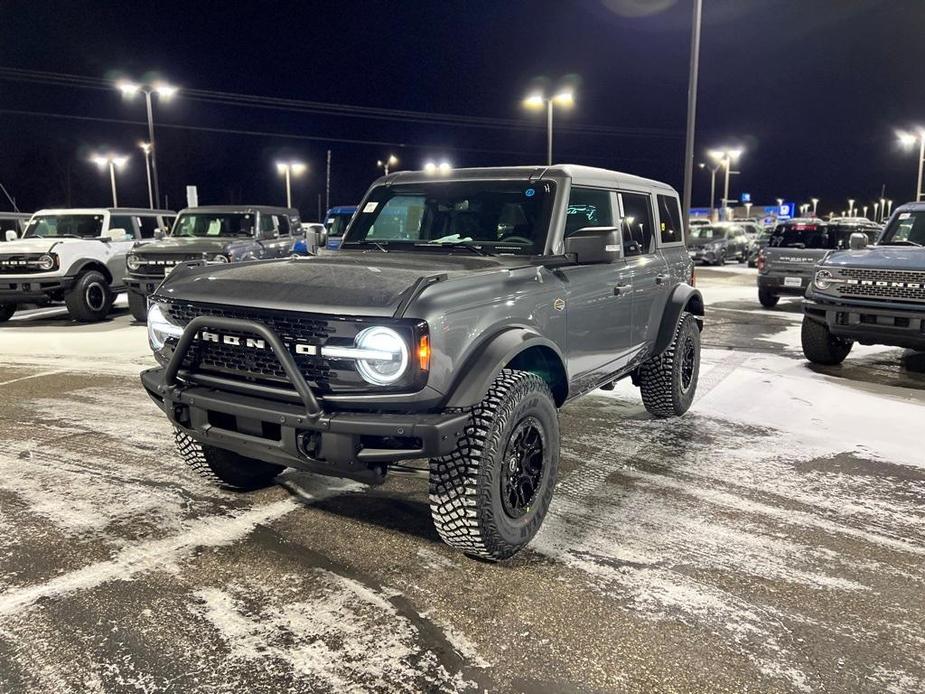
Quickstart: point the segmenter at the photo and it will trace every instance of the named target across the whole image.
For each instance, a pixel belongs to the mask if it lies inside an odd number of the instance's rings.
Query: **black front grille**
[[[177,265],[183,263],[202,259],[202,254],[188,255],[166,254],[146,254],[136,256],[140,263],[138,269],[133,271],[135,274],[153,277],[162,277]]]
[[[7,274],[25,274],[45,272],[49,272],[52,270],[44,270],[37,267],[36,262],[43,254],[19,254],[17,255],[8,255],[0,256],[0,273]]]
[[[363,326],[359,321],[344,320],[282,311],[263,311],[234,307],[173,302],[167,305],[168,314],[177,324],[185,325],[195,317],[211,316],[251,320],[266,325],[286,344],[300,371],[313,389],[323,393],[333,390],[366,389],[352,361],[326,358],[316,354],[298,353],[297,346],[319,348],[326,345],[352,345],[355,336]],[[256,335],[236,331],[216,330],[217,338],[204,339],[203,333],[193,344],[184,361],[183,367],[193,372],[209,372],[231,376],[253,382],[264,382],[271,385],[292,387],[280,363],[268,345],[263,344]]]
[[[839,271],[838,290],[842,295],[878,299],[889,299],[921,302],[925,301],[925,272],[871,269],[844,268]]]

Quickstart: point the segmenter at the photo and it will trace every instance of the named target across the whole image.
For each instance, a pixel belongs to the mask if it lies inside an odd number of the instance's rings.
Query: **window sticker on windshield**
[[[524,195],[528,198],[533,198],[536,193],[536,192],[534,188],[529,188],[524,191]]]
[[[377,209],[378,203],[374,201],[369,201],[371,202],[367,202],[363,209],[363,213],[372,213]]]
[[[901,220],[909,219],[907,218],[911,217],[911,212],[904,212],[906,213],[901,213],[898,218]]]

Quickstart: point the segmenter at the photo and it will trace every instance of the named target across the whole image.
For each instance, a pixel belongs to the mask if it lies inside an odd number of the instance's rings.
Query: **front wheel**
[[[17,304],[2,304],[0,307],[0,323],[8,321],[15,313],[17,309]]]
[[[106,278],[103,274],[95,270],[91,270],[81,275],[65,298],[65,302],[69,313],[74,320],[87,323],[101,321],[109,314],[114,298]]]
[[[813,363],[823,365],[836,365],[841,364],[850,352],[853,346],[853,341],[833,336],[826,324],[818,322],[804,316],[802,324],[801,335],[802,348],[806,359]]]
[[[493,560],[507,559],[525,547],[538,531],[550,505],[556,480],[559,457],[559,430],[558,415],[552,393],[544,380],[533,373],[503,369],[481,402],[471,409],[470,420],[454,451],[447,456],[430,461],[430,506],[435,527],[444,542],[471,555]]]
[[[766,290],[759,289],[759,300],[762,306],[766,308],[774,308],[778,304],[780,297]]]
[[[199,443],[179,428],[175,428],[175,442],[177,450],[186,464],[202,477],[214,485],[245,491],[256,490],[270,485],[275,477],[283,471],[284,467],[244,457],[234,452]]]
[[[133,318],[138,322],[145,323],[147,319],[147,300],[145,296],[129,291],[128,294],[128,303],[130,312]]]
[[[683,415],[690,407],[695,394],[699,376],[701,346],[700,331],[695,318],[691,313],[683,312],[677,325],[672,341],[663,353],[652,358],[640,366],[638,373],[638,379],[644,406],[648,412],[659,418]]]

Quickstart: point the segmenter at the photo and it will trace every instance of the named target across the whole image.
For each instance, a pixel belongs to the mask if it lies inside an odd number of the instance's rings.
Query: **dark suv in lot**
[[[152,295],[148,315],[148,337],[160,366],[142,373],[143,387],[176,427],[176,442],[184,460],[211,481],[241,489],[267,485],[286,466],[379,484],[389,468],[408,469],[408,461],[428,459],[432,518],[442,539],[467,553],[493,559],[507,558],[526,545],[538,530],[552,499],[559,458],[559,406],[629,376],[639,386],[645,407],[658,418],[682,414],[690,407],[698,381],[703,301],[693,282],[676,191],[664,184],[602,169],[564,165],[456,170],[448,173],[398,172],[376,181],[363,200],[337,254],[217,267],[178,266]]]
[[[690,229],[688,240],[689,253],[692,260],[706,264],[717,265],[725,265],[727,261],[733,259],[740,263],[744,263],[747,259],[750,243],[743,226],[733,222],[697,226]]]
[[[832,251],[848,248],[850,237],[856,233],[864,235],[870,244],[875,242],[881,233],[881,227],[872,221],[861,218],[835,218],[827,222],[816,218],[790,220],[777,226],[757,260],[758,274],[757,279],[759,302],[766,308],[772,308],[777,305],[781,296],[803,296],[812,281],[815,265]]]
[[[847,356],[855,342],[867,345],[881,344],[925,351],[925,203],[910,203],[897,208],[876,245],[868,246],[866,234],[856,235],[850,242],[850,248],[830,253],[815,267],[813,279],[803,303],[802,346],[806,358],[814,363],[831,365],[841,363]]]
[[[147,298],[170,271],[181,263],[201,260],[212,263],[227,263],[289,256],[296,241],[304,237],[297,209],[262,206],[210,206],[190,208],[181,211],[174,224],[169,237],[136,248],[126,256],[127,273],[125,282],[127,286],[131,314],[138,321],[146,321]]]

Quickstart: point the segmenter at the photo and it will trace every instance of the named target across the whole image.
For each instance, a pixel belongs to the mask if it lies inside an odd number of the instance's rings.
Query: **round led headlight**
[[[152,349],[156,352],[162,350],[168,339],[181,337],[183,333],[183,328],[170,320],[167,315],[162,304],[152,303],[149,307],[147,315],[147,324],[149,343]]]
[[[356,362],[359,373],[369,384],[384,386],[394,384],[404,375],[409,363],[409,352],[407,344],[396,331],[386,327],[374,326],[363,330],[357,335],[355,342],[357,349],[370,354],[359,354]]]
[[[218,254],[213,256],[211,260],[212,262],[223,263],[230,263],[230,258],[226,255],[222,254]]]
[[[831,272],[827,270],[820,270],[815,273],[814,284],[819,290],[828,290],[834,283],[834,278]]]
[[[137,256],[133,254],[129,254],[126,261],[127,267],[130,271],[136,271],[140,268],[142,264],[141,259]]]
[[[36,263],[39,269],[46,271],[52,270],[56,265],[56,258],[52,255],[48,254],[44,254],[37,259]]]

